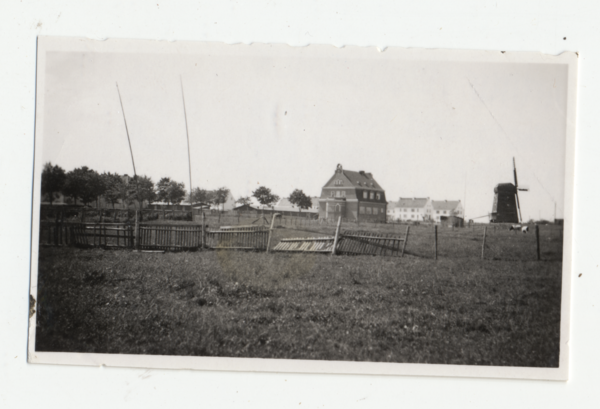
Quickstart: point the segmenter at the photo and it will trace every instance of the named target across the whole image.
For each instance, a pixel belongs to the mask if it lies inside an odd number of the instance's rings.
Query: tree
[[[212,203],[216,205],[217,206],[222,205],[224,211],[224,205],[227,201],[228,198],[230,194],[230,190],[226,187],[222,187],[212,192]]]
[[[257,199],[260,204],[267,206],[271,206],[279,200],[279,196],[273,194],[269,188],[261,186],[254,191],[253,191],[252,195]]]
[[[79,197],[85,206],[97,199],[104,191],[104,185],[99,174],[86,166],[83,166],[67,173],[65,183],[63,189],[63,194],[72,197],[76,204],[76,202]]]
[[[211,203],[212,201],[212,192],[205,189],[203,189],[198,187],[193,189],[192,195],[192,199],[191,203]],[[188,196],[188,200],[189,202],[189,198]]]
[[[156,187],[156,195],[159,200],[166,202],[169,204],[178,204],[186,197],[185,184],[174,181],[167,177],[163,177],[157,182]]]
[[[48,195],[49,200],[51,205],[52,205],[54,197],[57,193],[61,192],[64,186],[66,179],[66,174],[64,170],[60,166],[56,165],[53,166],[50,161],[44,165],[42,174],[41,187],[41,191],[42,195]]]
[[[105,199],[109,201],[112,205],[113,209],[115,208],[115,203],[122,199],[124,204],[127,200],[127,191],[126,184],[123,177],[119,175],[108,172],[101,175],[104,181],[105,189],[104,195]],[[123,197],[123,192],[125,192],[125,197]]]
[[[156,194],[154,188],[154,184],[151,178],[143,175],[135,175],[130,181],[128,185],[129,189],[129,195],[130,199],[132,198],[138,202],[141,210],[143,207],[143,203],[146,202],[150,203],[156,199]]]
[[[246,205],[250,205],[251,203],[251,198],[247,196],[245,197],[241,197],[235,201],[235,203],[241,205],[241,206]]]
[[[309,209],[312,205],[312,201],[310,197],[306,195],[303,191],[299,189],[295,189],[288,198],[289,201],[301,209]]]
[[[135,192],[135,187],[133,187],[133,192],[130,184],[132,179],[126,174],[121,177],[121,183],[116,185],[118,192],[118,199],[124,204],[128,207],[132,202],[134,198]]]

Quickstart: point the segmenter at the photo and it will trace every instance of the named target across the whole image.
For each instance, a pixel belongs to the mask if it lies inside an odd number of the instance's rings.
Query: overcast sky
[[[520,185],[530,187],[520,195],[523,218],[553,218],[556,200],[558,218],[563,215],[567,82],[567,65],[546,64],[484,63],[366,59],[335,58],[326,60],[289,55],[283,58],[266,55],[238,57],[215,55],[51,52],[47,54],[42,158],[68,170],[85,165],[96,170],[133,174],[127,138],[115,83],[119,84],[138,174],[150,176],[155,182],[166,175],[189,186],[187,146],[180,78],[184,88],[190,140],[193,185],[209,189],[228,186],[235,197],[250,195],[261,184],[283,197],[297,187],[316,197],[339,163],[346,169],[370,171],[386,192],[388,202],[402,196],[465,201],[467,219],[490,213],[496,183],[513,182],[512,157],[516,159]]]

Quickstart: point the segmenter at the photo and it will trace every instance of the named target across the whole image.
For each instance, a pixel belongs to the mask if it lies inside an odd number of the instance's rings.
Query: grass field
[[[411,228],[406,258],[276,254],[217,251],[160,254],[66,248],[40,248],[38,284],[36,351],[50,351],[314,359],[544,367],[558,367],[559,349],[562,252],[562,231],[541,227],[542,261],[536,261],[535,237],[488,229],[487,260],[480,260],[482,229],[445,229],[439,231],[439,260],[432,260],[432,228]],[[273,246],[279,238],[332,234],[332,226],[284,226],[276,230]],[[405,226],[384,225],[377,228],[404,231]]]

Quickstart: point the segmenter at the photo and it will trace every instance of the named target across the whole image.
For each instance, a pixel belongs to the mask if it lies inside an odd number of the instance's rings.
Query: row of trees
[[[194,188],[190,196],[186,191],[184,183],[177,182],[167,177],[163,177],[155,185],[150,177],[139,175],[133,177],[107,172],[101,174],[96,171],[85,166],[67,172],[59,166],[49,162],[44,165],[42,176],[42,194],[47,197],[51,204],[60,192],[76,204],[79,199],[85,205],[95,202],[98,206],[100,197],[111,203],[114,209],[116,203],[135,204],[140,206],[144,203],[150,203],[156,201],[166,202],[170,205],[178,204],[183,201],[224,206],[230,195],[230,190],[224,187],[214,190],[209,190],[198,187]],[[281,198],[265,186],[261,186],[252,192],[252,196],[261,204],[267,206],[273,206]],[[287,199],[301,209],[309,209],[312,205],[312,201],[301,189],[295,189]],[[252,201],[251,197],[241,197],[235,202],[240,205],[249,205]]]
[[[46,196],[51,204],[60,192],[76,205],[79,199],[83,205],[88,205],[94,202],[98,205],[100,197],[111,203],[113,208],[120,202],[128,205],[135,204],[139,206],[156,201],[162,201],[171,205],[178,204],[185,200],[189,201],[190,197],[186,192],[184,183],[177,182],[167,177],[163,177],[155,184],[150,177],[142,175],[131,177],[108,172],[100,173],[85,166],[67,172],[58,165],[53,165],[49,162],[45,164],[42,174],[42,195]],[[229,195],[229,189],[223,187],[213,191],[198,188],[194,189],[192,197],[193,202],[200,202],[208,204],[222,205],[226,202]]]

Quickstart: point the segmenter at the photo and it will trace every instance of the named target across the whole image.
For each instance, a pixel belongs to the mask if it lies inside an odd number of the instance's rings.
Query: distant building
[[[431,212],[432,220],[436,222],[440,222],[449,217],[455,217],[463,219],[464,217],[464,210],[462,204],[460,200],[456,201],[450,201],[446,200],[442,201],[435,201],[431,200],[430,203],[430,208]]]
[[[235,203],[235,199],[231,193],[229,193],[225,202],[225,203],[217,205],[216,204],[212,204],[211,206],[211,210],[215,210],[228,211],[233,210],[238,205]]]
[[[290,202],[288,198],[282,198],[275,204],[274,209],[276,211],[287,212],[310,213],[318,213],[319,205],[319,197],[310,197],[312,204],[308,209],[301,209],[295,205]]]
[[[319,202],[319,219],[336,220],[340,217],[349,220],[380,222],[386,222],[387,204],[384,191],[370,172],[345,170],[338,164],[334,174],[323,187]]]
[[[400,197],[398,202],[393,202],[388,205],[387,217],[389,221],[424,221],[431,220],[431,213],[432,209],[430,204],[431,200],[428,198],[404,198]]]

